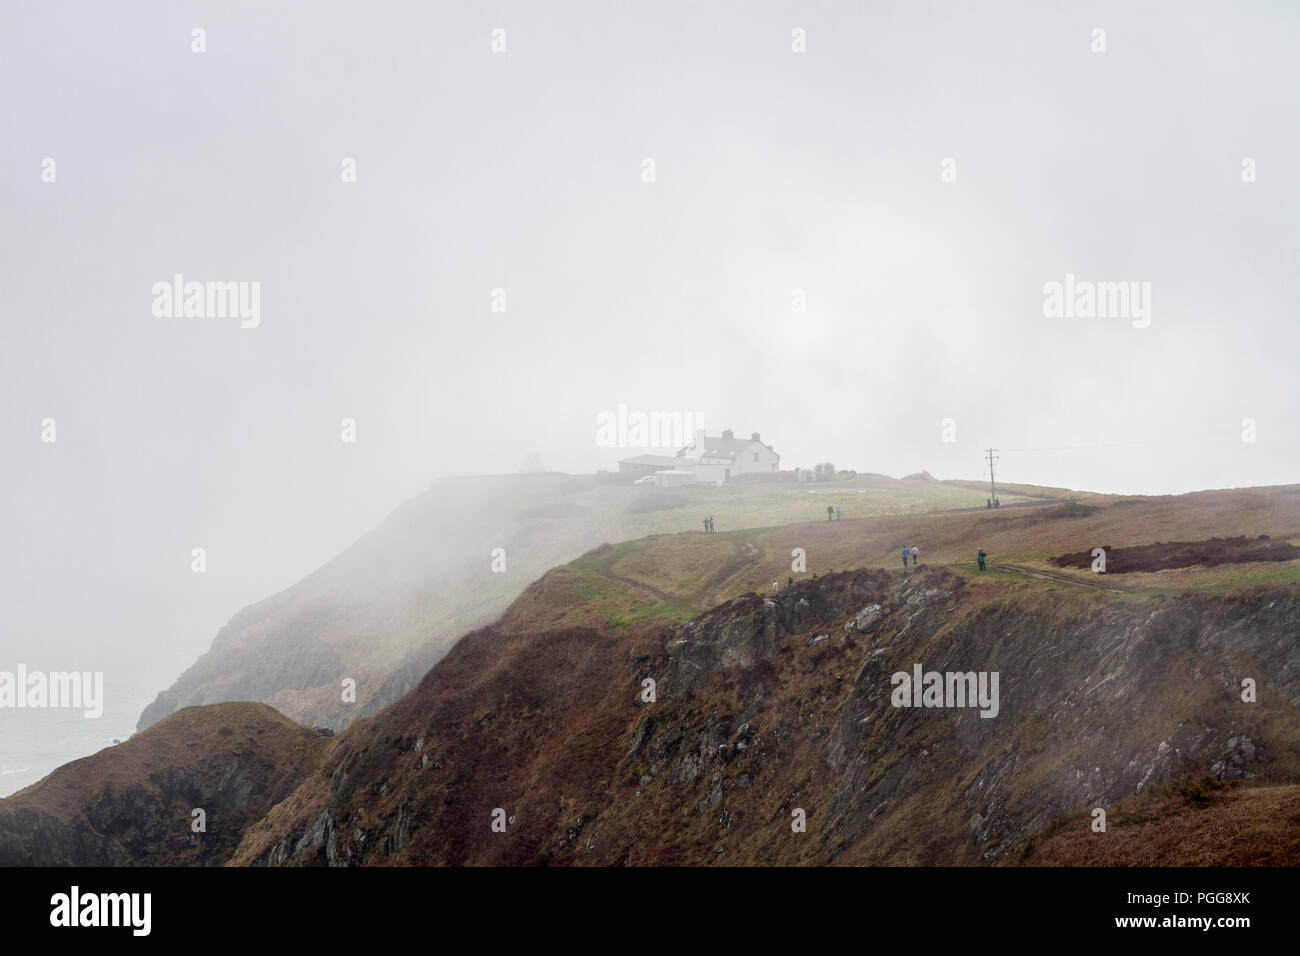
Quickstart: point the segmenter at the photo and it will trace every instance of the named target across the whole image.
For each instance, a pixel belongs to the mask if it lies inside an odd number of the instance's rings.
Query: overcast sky
[[[27,3],[0,3],[0,493],[0,590],[5,638],[48,650],[92,629],[106,654],[137,633],[177,672],[237,607],[293,583],[439,475],[611,468],[626,451],[596,446],[596,415],[618,409],[700,413],[710,430],[760,431],[791,465],[982,478],[982,448],[1000,447],[1002,479],[1131,494],[1297,481],[1297,321],[1300,9],[1294,4],[1138,4],[638,3]],[[260,324],[243,329],[238,318],[155,317],[153,284],[185,280],[260,283]],[[1149,320],[1044,316],[1044,285],[1077,280],[1150,283]],[[189,549],[202,544],[216,578],[190,574]],[[341,418],[356,419],[356,443],[340,441]],[[57,442],[40,441],[45,418],[56,420]],[[1256,442],[1242,442],[1242,419],[1255,420]]]

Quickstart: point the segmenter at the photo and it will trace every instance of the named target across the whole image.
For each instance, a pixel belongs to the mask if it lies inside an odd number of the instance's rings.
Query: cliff
[[[1134,601],[1093,591],[971,581],[948,570],[851,571],[806,581],[776,596],[744,594],[677,628],[657,621],[625,627],[514,632],[489,627],[468,636],[399,704],[350,729],[314,776],[249,832],[231,862],[241,864],[994,864],[1059,820],[1195,774],[1259,784],[1297,781],[1300,731],[1300,585],[1265,586],[1230,595],[1185,594]],[[895,707],[893,676],[919,664],[927,671],[999,674],[998,707],[988,718],[976,707]],[[1257,681],[1258,701],[1242,702],[1241,680]],[[791,832],[794,810],[805,811],[807,833]],[[656,679],[656,702],[641,699],[644,679]],[[489,826],[496,808],[505,811],[505,833]]]
[[[181,710],[130,740],[63,766],[35,784],[0,802],[0,866],[219,865],[228,859],[247,828],[302,783],[332,745],[334,738],[293,723],[264,704],[244,702]],[[204,810],[206,832],[194,833],[194,809]]]

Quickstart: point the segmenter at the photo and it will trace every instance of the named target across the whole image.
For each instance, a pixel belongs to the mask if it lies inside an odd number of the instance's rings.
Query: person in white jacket
[[[919,551],[917,547],[913,546],[911,550],[912,565],[917,566],[919,559]]]

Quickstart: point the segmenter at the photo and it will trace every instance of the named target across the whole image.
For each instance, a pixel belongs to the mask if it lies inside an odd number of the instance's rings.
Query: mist
[[[635,452],[598,446],[596,417],[619,408],[699,414],[710,431],[761,432],[788,468],[826,461],[861,471],[980,479],[985,447],[1000,448],[1000,479],[1096,491],[1150,494],[1295,481],[1299,455],[1294,377],[1298,206],[1294,7],[1230,10],[1208,4],[1102,4],[1065,13],[1024,2],[987,9],[897,4],[790,12],[784,3],[644,4],[397,4],[10,4],[0,9],[0,301],[3,305],[0,568],[6,656],[42,667],[112,668],[105,717],[122,721],[205,648],[230,614],[315,570],[439,477],[545,469],[589,474]],[[198,282],[260,283],[260,322],[245,328],[237,317],[156,317],[152,287],[179,274]],[[1067,280],[1150,283],[1149,326],[1122,317],[1046,318],[1043,286]],[[204,549],[206,573],[192,572],[194,548]]]

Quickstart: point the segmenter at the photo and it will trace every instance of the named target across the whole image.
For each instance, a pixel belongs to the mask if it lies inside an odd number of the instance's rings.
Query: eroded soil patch
[[[1195,566],[1213,567],[1225,564],[1285,561],[1300,558],[1300,548],[1287,543],[1273,542],[1265,534],[1255,538],[1242,537],[1228,538],[1214,538],[1197,541],[1160,543],[1126,548],[1106,546],[1106,573],[1147,572]],[[1091,549],[1050,558],[1049,563],[1055,567],[1088,570],[1092,567],[1093,558]]]

